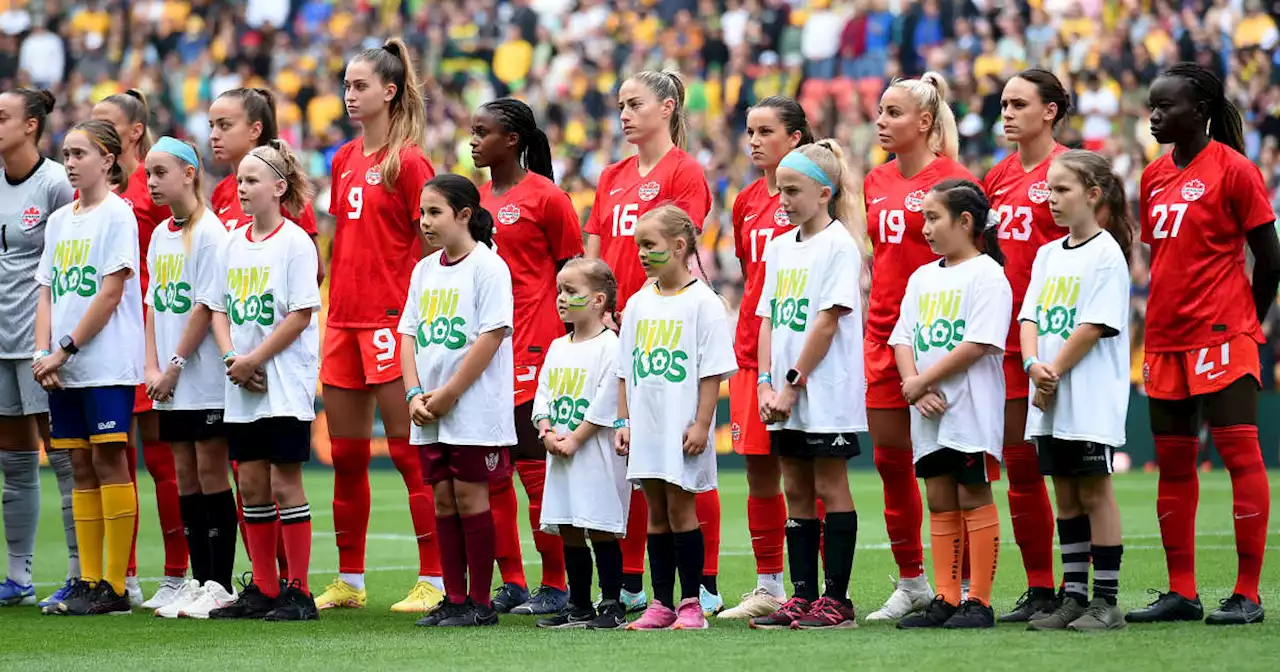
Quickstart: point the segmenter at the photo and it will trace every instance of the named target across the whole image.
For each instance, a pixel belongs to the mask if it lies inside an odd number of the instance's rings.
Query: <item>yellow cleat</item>
[[[323,593],[315,599],[317,609],[323,610],[334,608],[365,608],[367,601],[367,594],[365,590],[357,590],[346,582],[339,578],[328,585]]]
[[[391,607],[391,612],[404,613],[423,613],[431,611],[444,600],[445,595],[431,583],[424,581],[418,581],[405,599],[398,602]]]

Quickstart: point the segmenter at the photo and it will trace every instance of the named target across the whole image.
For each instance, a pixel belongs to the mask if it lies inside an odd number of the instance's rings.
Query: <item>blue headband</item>
[[[194,149],[189,145],[170,136],[163,136],[151,147],[152,151],[159,151],[171,154],[189,165],[193,167],[199,167],[199,160]]]
[[[780,168],[784,167],[798,172],[812,179],[821,185],[830,188],[833,196],[838,193],[838,188],[821,168],[807,156],[797,150],[793,150],[784,157],[779,164]]]

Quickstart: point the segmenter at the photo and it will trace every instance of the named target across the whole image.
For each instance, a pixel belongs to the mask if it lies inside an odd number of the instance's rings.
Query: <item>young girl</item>
[[[145,387],[140,385],[135,392],[134,421],[130,428],[130,443],[135,449],[128,451],[131,472],[136,488],[136,443],[141,435],[143,461],[156,486],[155,493],[165,551],[164,576],[157,592],[145,603],[136,575],[136,528],[134,532],[128,571],[129,596],[134,605],[154,610],[173,601],[184,584],[188,560],[174,460],[171,449],[159,439],[158,420]],[[122,141],[123,152],[117,159],[123,171],[123,178],[113,182],[113,188],[133,210],[137,221],[141,259],[146,259],[152,235],[158,224],[172,215],[169,208],[155,203],[149,192],[144,162],[154,140],[148,127],[150,115],[146,97],[141,91],[130,89],[124,93],[108,96],[92,108],[93,118],[112,124]],[[144,264],[139,270],[142,295],[149,292],[149,270]]]
[[[1120,517],[1110,478],[1113,452],[1124,445],[1128,403],[1130,271],[1126,255],[1131,246],[1133,228],[1122,184],[1106,159],[1081,149],[1060,154],[1048,169],[1049,202],[1058,224],[1068,229],[1069,236],[1043,245],[1037,254],[1020,316],[1024,365],[1034,385],[1034,401],[1027,418],[1026,438],[1035,442],[1042,470],[1053,478],[1062,553],[1064,595],[1054,613],[1032,619],[1027,629],[1111,630],[1125,627],[1124,613],[1116,605],[1122,551]],[[1094,567],[1093,602],[1088,602],[1086,588],[1090,560]]]
[[[406,281],[428,246],[418,225],[421,188],[435,173],[422,151],[426,121],[424,100],[407,46],[396,38],[379,47],[361,52],[348,64],[344,80],[346,109],[352,121],[360,123],[362,135],[339,149],[333,160],[330,214],[336,217],[322,373],[323,391],[334,466],[334,519],[339,575],[318,598],[319,608],[364,607],[367,600],[364,582],[366,540],[370,513],[369,467],[375,401],[384,429],[390,455],[409,492],[409,508],[418,544],[419,568],[417,581],[406,597],[391,607],[396,612],[425,612],[443,600],[441,558],[436,536],[432,489],[425,484],[415,448],[409,444],[410,424],[395,333],[406,298]]]
[[[127,432],[134,402],[134,387],[142,382],[144,343],[136,220],[130,207],[109,186],[124,176],[116,159],[123,151],[119,136],[110,124],[95,120],[76,124],[64,139],[63,155],[69,181],[79,192],[78,200],[56,211],[47,224],[43,253],[35,277],[41,286],[35,322],[35,377],[48,392],[53,447],[72,450],[76,487],[73,496],[77,539],[82,558],[81,576],[64,599],[45,608],[45,613],[72,615],[122,614],[131,612],[125,581],[137,511],[136,492],[129,473]]]
[[[617,536],[625,533],[631,492],[625,460],[613,448],[613,427],[617,411],[617,384],[615,360],[618,352],[618,338],[602,321],[615,307],[616,283],[607,265],[599,260],[576,259],[567,263],[557,276],[559,317],[574,327],[571,334],[553,340],[540,376],[533,418],[548,453],[545,491],[540,523],[543,530],[560,535],[564,543],[570,602],[562,613],[537,622],[540,628],[567,628],[614,629],[626,626],[626,608],[621,602],[622,558]],[[591,603],[592,549],[595,556],[603,598],[597,610]]]
[[[747,517],[757,572],[757,585],[738,606],[719,613],[720,618],[752,618],[772,614],[786,601],[782,575],[787,505],[782,491],[780,459],[772,453],[765,422],[761,420],[757,395],[758,344],[761,321],[754,313],[765,283],[764,250],[770,240],[781,237],[794,227],[781,203],[776,176],[778,164],[789,151],[814,141],[803,107],[790,98],[771,96],[754,105],[746,116],[752,163],[765,174],[737,194],[732,210],[735,252],[741,266],[745,285],[739,311],[734,342],[738,370],[729,382],[733,450],[745,458],[748,488]]]
[[[711,433],[721,379],[737,370],[723,303],[707,285],[692,276],[687,263],[696,253],[696,226],[685,211],[675,206],[662,206],[641,217],[634,232],[643,268],[655,282],[640,291],[623,319],[617,365],[619,392],[615,444],[619,454],[629,455],[627,479],[642,484],[648,504],[648,542],[654,597],[641,618],[626,627],[633,630],[678,629],[706,629],[707,623],[699,597],[704,561],[704,540],[694,502],[696,495],[716,488],[716,459]],[[680,602],[673,599],[677,572],[680,580]]]
[[[40,446],[34,437],[41,436],[48,452],[48,396],[30,374],[36,306],[40,289],[34,276],[43,250],[46,224],[51,214],[71,201],[74,194],[61,165],[43,158],[37,147],[55,100],[50,92],[21,88],[0,93],[0,159],[5,177],[0,182],[0,468],[4,476],[3,517],[8,555],[8,572],[0,588],[0,606],[36,604],[32,573],[40,505]],[[79,574],[71,500],[74,481],[68,451],[49,451],[62,496],[63,519],[71,562],[68,583],[50,600],[61,600],[71,579]]]
[[[312,525],[302,477],[302,465],[311,458],[310,442],[318,368],[318,329],[312,314],[321,306],[313,244],[302,229],[280,215],[282,202],[292,212],[299,212],[309,193],[308,181],[298,159],[281,139],[251,150],[237,169],[240,199],[253,224],[233,232],[224,249],[221,291],[210,298],[214,332],[226,368],[224,425],[230,457],[238,462],[253,577],[232,603],[208,612],[211,619],[317,620],[318,612],[308,586]],[[276,546],[282,538],[289,572],[284,578],[278,574]]]
[[[930,72],[915,80],[895,80],[883,94],[876,123],[881,148],[895,155],[895,159],[868,172],[864,185],[864,200],[874,253],[874,268],[864,342],[864,368],[867,381],[868,419],[876,466],[884,486],[885,518],[892,552],[900,574],[895,589],[883,606],[865,617],[872,621],[897,620],[928,605],[933,595],[923,569],[922,513],[919,487],[912,466],[911,418],[901,394],[901,381],[889,338],[899,315],[910,272],[936,258],[924,234],[923,199],[930,188],[947,179],[977,180],[958,161],[958,136],[954,116],[947,102],[948,87],[942,75]]]
[[[514,367],[511,341],[513,305],[510,271],[491,247],[494,221],[480,205],[479,192],[467,178],[447,173],[433,179],[422,188],[420,212],[422,230],[430,244],[442,248],[415,265],[400,323],[402,368],[408,388],[405,397],[414,425],[410,439],[418,447],[423,477],[434,488],[436,527],[440,535],[446,600],[416,624],[423,626],[463,627],[497,625],[499,617],[489,599],[495,552],[495,527],[488,500],[491,480],[510,477],[508,447],[516,443],[514,420]]]
[[[996,625],[990,601],[999,545],[999,521],[989,482],[998,478],[1003,426],[1004,382],[1002,360],[1012,301],[1011,291],[1000,264],[1004,261],[996,239],[998,222],[978,184],[964,180],[948,180],[934,187],[923,199],[924,236],[941,260],[924,265],[911,275],[902,304],[902,313],[891,336],[902,381],[901,395],[911,406],[911,431],[916,474],[924,479],[930,512],[931,544],[938,592],[925,610],[899,621],[900,628],[987,628]],[[965,536],[970,543],[971,584],[967,599],[961,604],[961,568]]]
[[[193,574],[173,600],[155,611],[159,616],[207,618],[209,611],[231,602],[231,580],[236,546],[237,506],[228,481],[228,456],[222,417],[225,404],[225,370],[211,329],[213,304],[222,284],[221,250],[228,236],[219,219],[203,204],[200,158],[192,146],[168,136],[160,138],[146,157],[146,168],[151,196],[156,203],[168,207],[175,214],[155,229],[146,259],[153,285],[143,300],[147,306],[146,388],[159,416],[160,436],[172,449],[177,470],[180,508]]]
[[[857,212],[857,183],[843,161],[842,149],[829,139],[791,151],[779,164],[777,178],[782,206],[798,228],[771,242],[765,254],[765,280],[756,314],[763,319],[759,336],[758,417],[769,424],[771,446],[781,462],[789,513],[786,528],[794,596],[775,612],[752,619],[753,628],[842,629],[857,627],[853,605],[847,596],[857,535],[857,515],[849,488],[846,461],[861,453],[856,433],[866,431],[865,380],[862,371],[862,298],[859,292],[862,262],[859,244],[867,236]],[[819,549],[825,535],[825,593],[819,598],[818,569]],[[816,504],[820,497],[826,506],[825,524],[819,519]]]
[[[510,455],[529,499],[529,516],[536,548],[542,558],[542,586],[529,598],[523,567],[518,530],[518,506],[512,479],[492,482],[491,498],[498,537],[497,560],[503,583],[493,601],[499,613],[534,614],[558,614],[564,609],[568,599],[563,545],[559,537],[542,532],[539,521],[547,466],[545,445],[528,419],[534,414],[534,398],[543,361],[553,340],[565,334],[564,324],[557,314],[555,272],[568,260],[583,253],[582,235],[571,199],[554,182],[550,145],[545,134],[537,127],[532,110],[524,103],[508,97],[483,104],[472,118],[472,155],[478,167],[488,167],[492,180],[480,187],[482,208],[496,215],[498,223],[494,235],[497,252],[512,272],[514,296],[515,419],[518,441]]]

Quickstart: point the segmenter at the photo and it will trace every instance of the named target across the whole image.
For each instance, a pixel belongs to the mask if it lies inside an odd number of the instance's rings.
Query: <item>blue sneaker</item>
[[[68,597],[76,579],[72,578],[68,578],[64,584],[54,593],[38,603],[38,607],[44,608],[53,606],[64,600]]]
[[[648,608],[648,601],[647,594],[642,590],[633,594],[624,588],[620,592],[620,596],[619,603],[624,607],[627,614],[642,613]],[[592,605],[599,611],[606,602],[601,594]]]
[[[704,586],[700,586],[699,602],[705,617],[713,617],[725,608],[725,604],[723,598],[717,594],[712,593]]]
[[[29,606],[36,603],[36,594],[33,586],[29,585],[24,587],[10,579],[6,577],[6,580],[0,586],[0,606]]]
[[[559,589],[543,585],[534,592],[529,600],[511,609],[510,613],[514,615],[545,615],[558,614],[566,609],[568,605],[568,592]]]
[[[493,609],[500,613],[509,613],[512,609],[529,601],[529,593],[527,589],[516,584],[512,583],[505,583],[495,591],[492,600]]]

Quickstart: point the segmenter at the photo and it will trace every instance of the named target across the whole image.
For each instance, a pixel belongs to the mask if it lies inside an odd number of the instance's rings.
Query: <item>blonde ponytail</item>
[[[854,172],[847,163],[844,150],[836,140],[828,138],[816,141],[812,144],[799,147],[793,151],[797,152],[808,158],[824,172],[833,184],[837,185],[837,192],[831,201],[830,212],[831,216],[840,220],[853,238],[860,252],[865,256],[869,253],[869,244],[866,229],[866,224],[860,196],[860,185]]]
[[[934,154],[945,156],[954,160],[959,156],[959,136],[955,116],[948,103],[949,86],[943,75],[930,70],[919,79],[895,80],[889,87],[902,89],[910,93],[920,111],[930,113],[933,121],[928,137],[928,147]]]

